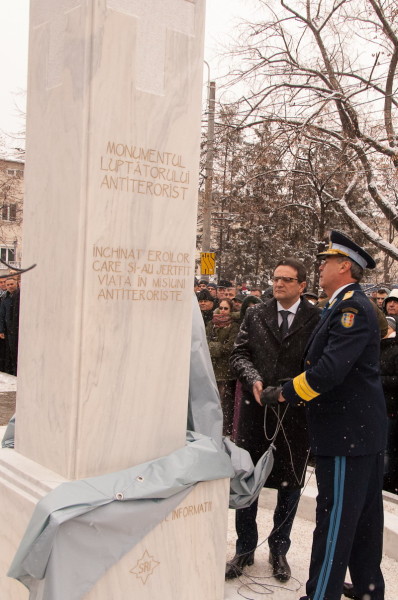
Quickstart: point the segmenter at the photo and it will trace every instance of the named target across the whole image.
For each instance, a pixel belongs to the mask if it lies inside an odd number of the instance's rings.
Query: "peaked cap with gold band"
[[[317,254],[317,257],[336,256],[346,256],[363,268],[367,268],[371,269],[375,268],[376,264],[372,257],[362,248],[352,240],[339,231],[332,230],[330,236],[329,248],[326,250]]]

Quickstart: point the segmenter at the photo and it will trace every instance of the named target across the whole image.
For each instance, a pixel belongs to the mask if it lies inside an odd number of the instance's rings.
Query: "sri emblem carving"
[[[146,549],[141,558],[137,562],[136,566],[129,571],[141,580],[144,585],[148,578],[152,575],[154,570],[160,563],[153,558]]]

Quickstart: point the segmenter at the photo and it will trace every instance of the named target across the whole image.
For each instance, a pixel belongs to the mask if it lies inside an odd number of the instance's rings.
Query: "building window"
[[[11,176],[15,176],[19,178],[22,178],[23,176],[23,170],[17,169],[7,169],[7,174]]]
[[[15,252],[14,248],[0,247],[0,257],[1,259],[9,264],[13,262],[15,262]]]
[[[11,204],[5,203],[2,205],[1,216],[2,220],[9,221],[16,221],[17,213],[17,205],[14,203]]]

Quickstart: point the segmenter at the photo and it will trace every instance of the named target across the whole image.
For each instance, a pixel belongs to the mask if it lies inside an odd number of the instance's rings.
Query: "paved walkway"
[[[288,556],[293,576],[290,581],[285,584],[280,584],[271,576],[271,568],[268,562],[268,548],[266,542],[256,550],[255,562],[253,566],[246,569],[247,576],[242,577],[238,580],[226,582],[224,600],[240,600],[244,598],[252,600],[260,600],[265,596],[271,600],[296,600],[305,594],[305,584],[308,573],[308,566],[312,539],[313,523],[305,519],[296,517],[292,534],[292,545]],[[385,600],[397,600],[398,594],[398,562],[384,555],[382,567],[386,583],[386,591]],[[272,525],[272,512],[266,509],[259,509],[259,523],[260,537],[264,538],[271,529]],[[230,531],[228,541],[228,559],[234,555],[234,537],[233,524],[234,516],[230,514]]]
[[[264,489],[261,494],[259,504],[258,520],[260,544],[256,552],[254,565],[245,570],[246,575],[237,580],[226,582],[224,600],[241,600],[242,598],[250,600],[263,600],[265,597],[270,600],[297,600],[305,594],[305,584],[308,574],[308,569],[314,524],[313,520],[315,503],[316,487],[315,477],[311,474],[313,469],[309,469],[308,473],[311,477],[300,503],[298,514],[295,519],[292,534],[292,543],[288,556],[289,563],[292,570],[292,578],[285,584],[278,583],[272,576],[272,569],[268,562],[268,545],[265,540],[272,528],[272,516],[276,498],[274,490]],[[385,513],[387,529],[385,535],[385,545],[389,552],[390,556],[384,555],[382,566],[386,584],[386,591],[385,600],[398,600],[398,530],[398,497],[391,494],[385,494]],[[230,510],[229,515],[228,550],[227,555],[228,559],[232,558],[235,552],[235,542],[234,511]]]
[[[14,376],[6,374],[7,373],[0,372],[0,426],[6,425],[15,412],[16,392],[17,378]]]

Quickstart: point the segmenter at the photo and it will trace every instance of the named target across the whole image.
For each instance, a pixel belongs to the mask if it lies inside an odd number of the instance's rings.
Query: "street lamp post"
[[[211,217],[212,195],[213,171],[214,143],[214,128],[215,106],[215,91],[216,85],[214,81],[210,81],[209,84],[208,109],[208,122],[207,145],[205,176],[205,190],[203,208],[203,222],[202,245],[202,252],[209,252],[211,244]]]

